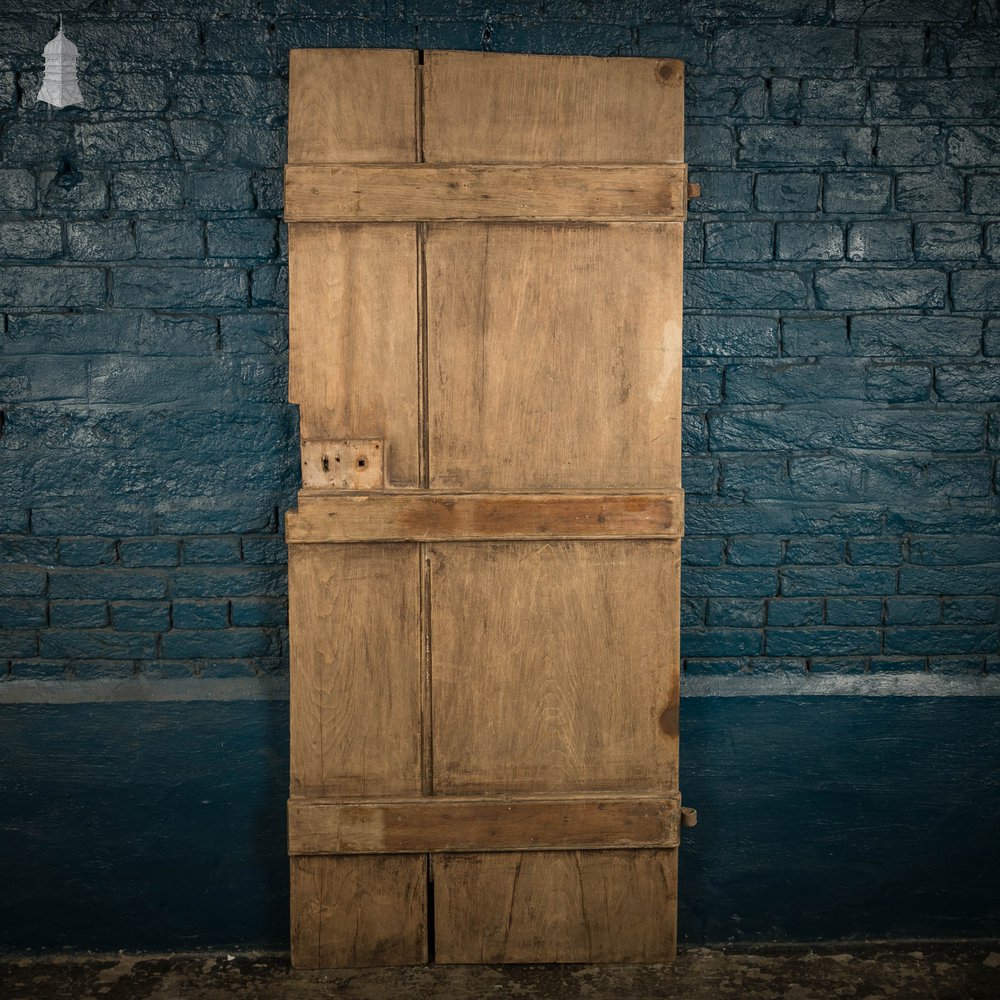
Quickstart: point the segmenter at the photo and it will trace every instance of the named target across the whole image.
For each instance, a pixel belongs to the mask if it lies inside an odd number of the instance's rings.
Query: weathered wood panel
[[[465,52],[426,52],[424,59],[423,153],[428,163],[495,163],[528,162],[573,163],[678,163],[683,161],[683,64],[675,60],[536,56]]]
[[[428,405],[431,487],[466,491],[579,489],[640,490],[680,488],[681,274],[681,225],[588,227],[431,224],[427,240]]]

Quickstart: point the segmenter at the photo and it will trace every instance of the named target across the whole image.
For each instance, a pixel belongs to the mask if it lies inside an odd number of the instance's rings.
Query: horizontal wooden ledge
[[[439,541],[484,540],[679,538],[683,533],[684,505],[682,492],[631,494],[542,494],[405,492],[401,491],[338,492],[301,490],[297,512],[286,514],[286,538],[289,543]]]
[[[284,215],[287,222],[549,221],[554,222],[683,222],[688,199],[687,168],[683,165],[484,165],[437,166],[428,164],[377,165],[320,165],[286,165]]]
[[[290,799],[288,809],[289,854],[343,854],[575,850],[677,847],[682,822],[679,794],[646,796],[528,799],[465,798],[428,798],[379,802],[342,801],[318,799]]]

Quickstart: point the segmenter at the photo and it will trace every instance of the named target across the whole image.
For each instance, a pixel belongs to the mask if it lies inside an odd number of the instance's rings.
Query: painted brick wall
[[[688,63],[688,160],[702,191],[687,229],[686,338],[684,649],[687,673],[935,671],[982,673],[996,663],[1000,556],[996,456],[1000,439],[1000,249],[1000,27],[995,0],[770,0],[443,2],[432,0],[155,0],[151,2],[3,1],[0,16],[0,674],[18,678],[236,677],[287,670],[281,512],[292,505],[298,477],[295,413],[285,400],[287,356],[285,233],[280,221],[289,47],[364,45],[679,57]],[[35,106],[43,46],[54,32],[58,10],[80,51],[86,109]]]

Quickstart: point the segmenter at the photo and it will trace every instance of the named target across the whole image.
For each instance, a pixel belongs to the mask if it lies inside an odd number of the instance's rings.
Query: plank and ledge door
[[[292,51],[286,207],[290,261],[290,398],[300,406],[303,477],[297,512],[288,513],[291,656],[291,796],[289,806],[293,963],[301,968],[442,962],[666,961],[675,953],[676,855],[681,819],[678,785],[679,546],[684,517],[680,480],[681,249],[687,190],[683,153],[683,68],[677,61],[364,50]]]

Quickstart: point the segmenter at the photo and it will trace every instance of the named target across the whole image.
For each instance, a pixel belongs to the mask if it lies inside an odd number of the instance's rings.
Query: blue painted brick
[[[987,674],[987,657],[978,655],[956,656],[945,656],[935,655],[928,658],[928,665],[931,672],[949,674]]]
[[[954,79],[936,78],[916,78],[875,80],[872,85],[872,95],[875,111],[879,116],[903,119],[944,119],[970,117],[988,118],[1000,100],[1000,80],[962,76]]]
[[[685,317],[684,330],[684,350],[686,356],[741,356],[774,357],[778,352],[778,324],[774,319],[765,317],[730,315],[696,315]]]
[[[746,566],[776,566],[782,561],[784,550],[784,544],[781,539],[758,537],[742,537],[731,539],[728,545],[726,554],[727,560],[731,565]]]
[[[684,238],[683,257],[685,263],[696,263],[702,261],[704,249],[704,231],[702,226],[696,222],[689,221],[684,226]]]
[[[848,244],[847,257],[853,261],[898,261],[910,259],[911,253],[911,228],[909,222],[881,220],[877,221],[852,223],[848,230]]]
[[[710,598],[707,603],[707,624],[712,627],[754,628],[763,626],[765,618],[764,602],[759,599]]]
[[[683,667],[685,675],[694,676],[725,676],[749,672],[749,659],[731,658],[705,657],[707,658],[688,658],[683,661]]]
[[[824,212],[840,214],[868,214],[885,212],[889,209],[892,177],[890,174],[864,171],[854,172],[844,172],[828,173],[824,176],[823,197]]]
[[[994,403],[1000,400],[1000,364],[988,362],[972,365],[940,365],[935,370],[935,388],[940,399],[949,402],[981,402]]]
[[[682,599],[680,603],[680,624],[682,629],[697,626],[701,626],[705,624],[706,609],[707,602],[705,600],[689,599]]]
[[[717,566],[723,564],[724,544],[722,538],[699,538],[685,537],[682,541],[682,561],[684,565],[697,566]]]
[[[841,226],[835,223],[779,223],[777,227],[777,258],[784,260],[831,260],[842,259],[844,255],[844,234]]]
[[[931,625],[938,624],[941,618],[941,602],[935,597],[889,597],[886,601],[886,622],[890,625]]]
[[[914,253],[918,260],[948,260],[975,261],[982,255],[982,230],[978,224],[962,222],[928,222],[916,224],[914,236]]]
[[[286,545],[282,536],[273,534],[260,536],[246,535],[240,538],[242,557],[246,563],[262,565],[281,565],[287,562],[288,554]]]
[[[682,457],[682,481],[684,490],[690,494],[710,495],[715,493],[719,476],[718,468],[714,460],[704,458]]]
[[[991,626],[965,626],[909,627],[887,628],[885,632],[885,652],[890,653],[934,655],[939,654],[984,653],[996,653],[998,639],[996,627]]]
[[[866,373],[865,386],[867,399],[892,403],[899,403],[920,401],[929,399],[932,379],[930,367],[925,365],[903,365],[877,364],[870,367]]]
[[[120,267],[114,270],[113,298],[116,306],[190,310],[199,307],[238,307],[246,304],[248,292],[247,273],[237,268],[153,267]]]
[[[806,537],[796,537],[788,540],[785,551],[784,562],[791,564],[834,564],[842,562],[845,548],[844,541],[838,538]]]
[[[194,537],[183,539],[183,559],[185,564],[196,563],[210,563],[219,564],[238,563],[240,559],[240,541],[238,537],[232,536],[220,537]]]
[[[165,259],[196,259],[205,256],[201,223],[196,221],[166,221],[140,220],[135,224],[139,255],[144,258]]]
[[[723,369],[719,366],[701,365],[697,367],[688,367],[684,369],[683,384],[683,404],[688,405],[708,405],[722,401],[722,377]]]
[[[826,621],[828,625],[847,626],[877,626],[882,624],[882,601],[878,598],[831,598],[826,601]]]
[[[843,628],[813,627],[805,629],[770,628],[766,629],[766,647],[768,655],[785,656],[863,655],[881,652],[882,630],[875,628]]]
[[[76,126],[76,136],[83,158],[92,162],[136,162],[155,161],[169,157],[172,150],[170,131],[165,121],[137,121],[85,122]]]
[[[823,674],[827,673],[848,674],[867,674],[870,661],[869,657],[849,657],[809,657],[809,673]]]
[[[719,68],[776,67],[795,69],[816,68],[848,68],[853,64],[855,37],[854,30],[842,27],[821,27],[781,24],[762,24],[722,30],[718,33],[713,56],[715,64]]]
[[[923,62],[924,48],[924,31],[922,26],[906,27],[895,25],[891,27],[863,27],[858,33],[858,56],[860,65],[871,67],[883,67],[920,66]]]
[[[681,578],[681,592],[683,596],[752,596],[767,597],[777,593],[777,575],[773,570],[752,568],[724,567],[720,568],[700,567],[689,567]]]
[[[124,632],[102,629],[79,630],[71,629],[51,629],[41,633],[39,637],[40,656],[48,658],[98,658],[113,660],[122,659],[151,658],[156,656],[156,636],[135,632]]]
[[[749,173],[723,170],[702,171],[694,169],[690,175],[691,181],[700,185],[700,196],[689,203],[689,211],[695,215],[708,212],[725,213],[748,211],[751,207],[753,178]]]
[[[28,170],[17,168],[0,169],[0,210],[32,210],[35,206],[35,178]]]
[[[8,536],[0,538],[0,564],[17,563],[29,563],[39,565],[55,565],[57,557],[57,540],[32,536]]]
[[[0,597],[32,597],[43,596],[46,591],[46,571],[34,567],[6,566],[0,574]]]
[[[873,673],[918,673],[925,672],[927,668],[927,661],[925,657],[904,656],[897,655],[893,656],[884,656],[872,657],[869,670]]]
[[[165,631],[169,626],[169,603],[149,601],[147,602],[116,602],[111,604],[111,621],[114,629],[126,631],[155,632]]]
[[[112,220],[103,222],[72,222],[67,227],[67,243],[69,254],[75,260],[102,261],[124,260],[136,256],[135,240],[131,223],[126,220]]]
[[[781,572],[781,596],[796,597],[800,596],[849,595],[857,593],[879,595],[888,595],[896,592],[896,571],[892,569],[846,566],[804,566],[783,568]]]
[[[749,125],[738,129],[739,147],[738,157],[740,162],[819,166],[837,165],[862,166],[872,163],[873,131],[867,126],[767,125]]]
[[[174,628],[183,630],[227,627],[229,623],[229,602],[225,600],[176,600],[172,602],[171,619]],[[261,622],[252,622],[240,621],[233,624],[266,624]]]
[[[88,628],[105,628],[109,623],[108,605],[103,601],[82,601],[53,601],[50,605],[50,623],[52,628],[67,628],[71,629]]]
[[[102,270],[91,267],[25,266],[14,265],[0,267],[0,307],[14,309],[54,308],[59,309],[96,307],[102,305],[105,299],[105,276]]]
[[[869,538],[856,538],[848,540],[847,547],[848,560],[855,565],[896,565],[900,560],[900,542],[895,539]]]
[[[123,565],[127,567],[169,567],[178,565],[178,544],[176,539],[155,538],[151,539],[125,539],[120,542],[120,556]]]
[[[187,174],[184,194],[186,206],[200,212],[232,212],[253,208],[253,196],[250,181],[250,174],[245,170],[221,169],[196,170]]]
[[[909,547],[909,559],[914,563],[932,565],[974,565],[1000,561],[1000,538],[988,535],[956,535],[947,537],[927,537],[911,539]]]
[[[764,80],[758,77],[745,77],[730,75],[715,74],[711,75],[688,75],[685,80],[685,110],[688,117],[701,119],[706,118],[727,118],[733,116],[759,118],[764,116],[765,90]]]
[[[939,126],[882,126],[878,133],[877,160],[880,166],[929,166],[941,163],[943,156],[944,132]]]
[[[954,272],[951,279],[951,293],[954,309],[961,311],[991,311],[1000,309],[1000,270],[975,269]]]
[[[801,111],[804,118],[849,121],[860,121],[864,113],[867,100],[867,82],[861,79],[806,79],[802,81],[801,94]]]
[[[180,208],[183,202],[184,174],[175,169],[140,170],[126,169],[114,172],[111,183],[112,199],[116,208],[128,212],[138,212],[172,210]]]
[[[789,356],[837,356],[850,354],[850,345],[848,340],[846,319],[841,317],[834,318],[787,318],[782,321],[782,354]]]
[[[816,303],[821,309],[844,310],[915,308],[942,308],[945,304],[947,289],[947,278],[944,272],[932,269],[837,268],[817,271],[815,281]]]
[[[4,658],[14,659],[24,657],[33,657],[37,655],[38,647],[38,634],[34,630],[24,629],[0,629],[0,649]],[[4,670],[0,667],[0,678],[2,678]]]
[[[1000,198],[1000,174],[986,174],[988,175],[973,176],[968,179],[968,203],[969,211],[975,214],[992,215],[996,213],[996,207]]]
[[[807,669],[807,659],[800,657],[756,656],[751,658],[750,665],[751,672],[755,674],[804,674]]]
[[[42,600],[12,600],[8,599],[0,601],[0,629],[24,629],[45,627],[47,623],[46,603]],[[5,652],[0,652],[0,658],[6,656]]]
[[[685,276],[685,305],[690,308],[774,309],[781,308],[800,308],[805,306],[808,294],[804,278],[793,270],[764,270],[721,268],[703,269],[689,268]]]
[[[769,223],[757,222],[744,222],[740,223],[708,223],[705,227],[705,260],[721,262],[766,261],[772,257],[772,228]]]
[[[687,628],[681,635],[681,657],[725,657],[751,655],[761,652],[763,643],[761,630],[752,629],[725,628]]]
[[[114,540],[97,538],[60,539],[58,551],[59,564],[70,566],[93,566],[113,564],[116,560],[116,546]]]
[[[53,571],[50,576],[49,593],[53,599],[97,599],[112,600],[153,599],[166,597],[167,580],[163,575],[136,570],[113,568],[102,570],[76,570],[70,569]]]
[[[900,173],[896,179],[896,206],[899,211],[916,213],[925,212],[956,212],[962,209],[964,193],[963,177],[956,171],[948,168],[939,168],[930,172],[912,173]]]
[[[193,659],[219,657],[267,656],[275,650],[275,637],[272,631],[254,628],[211,629],[175,630],[165,633],[162,638],[162,656],[166,659]]]
[[[801,112],[800,96],[801,84],[799,78],[775,77],[769,80],[768,97],[768,107],[769,117],[773,119],[797,119]]]
[[[279,596],[286,593],[287,579],[284,570],[256,567],[223,568],[219,567],[180,568],[172,575],[174,596],[188,598],[262,596]]]
[[[32,221],[28,222],[6,221],[0,229],[0,257],[11,259],[36,259],[41,260],[61,256],[63,247],[62,229],[59,223],[54,221]]]
[[[767,172],[758,174],[755,179],[754,190],[754,199],[756,207],[760,212],[777,213],[812,213],[818,211],[820,194],[820,175],[816,173]]]
[[[231,602],[232,625],[237,626],[256,627],[279,626],[287,625],[288,617],[287,603],[282,599],[256,598],[258,599],[236,599]]]
[[[208,251],[210,257],[260,258],[269,258],[275,256],[276,248],[277,225],[274,219],[245,218],[210,221],[206,224]]]
[[[824,605],[822,599],[779,599],[770,599],[767,603],[767,626],[772,627],[787,627],[820,625],[823,623]]]
[[[998,613],[998,602],[996,598],[990,597],[954,597],[942,601],[942,622],[947,625],[968,624],[986,624],[996,622]]]
[[[856,355],[930,357],[937,355],[962,356],[978,354],[982,336],[982,322],[978,319],[950,316],[917,316],[859,315],[850,320],[850,338],[852,350]]]
[[[1000,564],[971,566],[902,566],[899,571],[899,593],[906,594],[952,595],[956,594],[993,596],[1000,591]]]
[[[1000,224],[991,224],[986,227],[985,232],[985,248],[984,252],[987,259],[992,263],[996,263],[1000,262]]]

